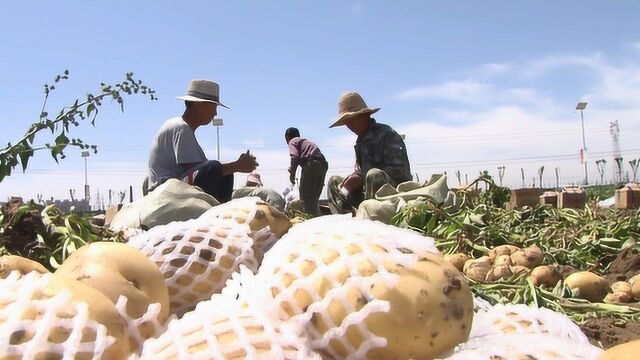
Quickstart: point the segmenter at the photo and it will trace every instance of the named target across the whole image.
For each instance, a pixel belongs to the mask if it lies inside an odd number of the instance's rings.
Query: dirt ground
[[[606,349],[625,342],[640,339],[640,323],[636,322],[629,323],[624,321],[604,317],[603,317],[590,320],[580,326],[583,331],[594,345],[601,346]]]
[[[609,348],[618,344],[634,340],[640,339],[640,322],[628,322],[607,317],[600,317],[588,321],[580,327],[594,345],[602,346],[605,348]],[[622,251],[618,254],[611,264],[608,275],[605,276],[609,283],[611,284],[617,281],[625,281],[635,275],[640,273],[640,252],[630,248]],[[636,304],[628,304],[633,307]]]

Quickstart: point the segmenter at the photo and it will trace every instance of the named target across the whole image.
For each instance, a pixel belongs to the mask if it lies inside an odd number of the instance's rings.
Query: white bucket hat
[[[210,102],[224,107],[228,109],[229,107],[220,102],[219,97],[219,85],[215,82],[208,80],[199,79],[195,79],[190,82],[188,90],[187,95],[183,96],[178,96],[177,99],[194,102]]]
[[[364,114],[372,114],[381,109],[379,108],[369,108],[361,96],[356,92],[348,92],[341,95],[338,102],[338,119],[329,127],[331,128],[344,125],[352,118],[357,115]]]

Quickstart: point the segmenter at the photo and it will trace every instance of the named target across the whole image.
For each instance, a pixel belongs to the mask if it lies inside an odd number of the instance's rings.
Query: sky
[[[637,25],[640,3],[636,1],[268,1],[170,1],[50,2],[25,0],[0,2],[0,143],[16,142],[39,116],[43,99],[43,85],[68,68],[71,77],[59,85],[47,102],[48,113],[54,113],[90,92],[96,93],[101,82],[116,83],[129,71],[157,92],[157,102],[141,96],[126,97],[124,113],[116,104],[104,103],[94,127],[84,122],[69,134],[99,147],[86,161],[93,202],[99,190],[105,203],[110,189],[114,195],[133,186],[134,198],[141,198],[140,187],[147,170],[148,150],[161,123],[182,113],[184,105],[174,97],[185,94],[191,78],[212,79],[221,85],[221,98],[231,109],[219,109],[221,158],[223,162],[235,160],[246,149],[256,155],[264,184],[281,192],[288,184],[288,151],[283,137],[286,127],[297,126],[303,135],[319,145],[329,162],[328,176],[350,174],[354,164],[353,144],[356,138],[345,127],[328,129],[337,114],[337,100],[344,91],[359,91],[369,106],[382,108],[374,117],[404,134],[415,179],[425,181],[433,174],[447,172],[450,186],[470,180],[484,169],[498,178],[498,167],[505,166],[503,184],[514,187],[529,186],[539,184],[538,171],[544,165],[543,185],[555,186],[557,168],[560,184],[582,183],[585,171],[579,156],[582,145],[580,113],[574,110],[578,101],[589,102],[584,114],[589,183],[602,181],[594,161],[605,158],[604,182],[613,180],[614,148],[609,124],[617,120],[625,172],[634,177],[627,162],[640,156],[640,29]],[[0,183],[0,202],[11,196],[69,199],[70,190],[83,194],[85,161],[74,147],[58,165],[47,152],[37,153],[24,173],[20,169]],[[216,128],[207,125],[195,132],[209,159],[216,159]],[[38,135],[36,143],[52,142],[49,133]],[[236,175],[236,185],[244,183],[245,175]]]

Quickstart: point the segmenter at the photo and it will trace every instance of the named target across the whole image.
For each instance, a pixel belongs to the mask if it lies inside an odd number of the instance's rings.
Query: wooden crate
[[[629,183],[624,187],[615,191],[615,204],[616,208],[625,209],[636,209],[640,207],[640,185],[635,183]]]
[[[513,189],[511,192],[510,203],[510,207],[517,209],[526,206],[534,207],[538,205],[540,200],[539,198],[542,193],[542,190],[538,188],[524,188],[520,189]]]
[[[581,188],[578,187],[574,188],[564,188],[559,195],[558,200],[558,208],[570,208],[581,209],[585,206],[587,198],[587,193]]]
[[[558,201],[558,193],[554,191],[548,191],[546,192],[545,192],[539,197],[540,201],[540,205],[550,205],[555,208],[557,207]]]

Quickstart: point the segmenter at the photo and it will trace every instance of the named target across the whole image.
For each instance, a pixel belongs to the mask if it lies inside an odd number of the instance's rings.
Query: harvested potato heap
[[[489,251],[488,256],[484,256],[477,259],[468,259],[465,254],[454,254],[445,256],[445,259],[464,272],[467,277],[477,282],[492,282],[501,279],[506,279],[521,273],[528,273],[543,262],[544,255],[541,249],[536,246],[533,246],[522,249],[512,245],[501,245]],[[464,260],[464,264],[461,268],[461,266]]]
[[[590,344],[588,339],[582,332],[578,326],[567,317],[563,315],[544,308],[536,308],[523,305],[497,305],[477,311],[474,318],[472,330],[468,341],[458,346],[453,354],[444,359],[455,360],[538,359],[596,360],[603,350]]]
[[[607,294],[603,302],[618,304],[623,303],[640,302],[640,274],[634,276],[627,281],[619,281],[612,284],[611,287],[612,293]]]
[[[163,277],[155,263],[151,261],[141,252],[124,244],[109,242],[96,242],[84,246],[73,253],[56,271],[55,276],[64,275],[79,281],[99,291],[112,301],[127,324],[132,352],[139,352],[142,342],[148,338],[157,336],[164,330],[164,326],[169,316],[169,299],[168,290]]]
[[[129,353],[129,342],[124,322],[109,299],[100,292],[70,278],[32,272],[22,276],[16,271],[0,281],[0,358],[5,359],[124,359]]]
[[[179,359],[288,359],[292,360],[321,359],[318,355],[311,352],[306,345],[305,340],[290,330],[282,323],[267,317],[262,313],[232,298],[217,294],[209,300],[199,303],[194,310],[185,314],[182,318],[173,320],[169,323],[168,330],[157,339],[151,339],[145,342],[141,358],[150,360]]]
[[[263,305],[287,323],[300,325],[305,331],[311,348],[330,358],[341,359],[432,359],[467,339],[473,318],[473,301],[470,289],[461,274],[437,253],[433,240],[413,232],[371,221],[346,218],[342,216],[325,216],[296,225],[267,253],[255,280],[270,290],[272,300]]]

